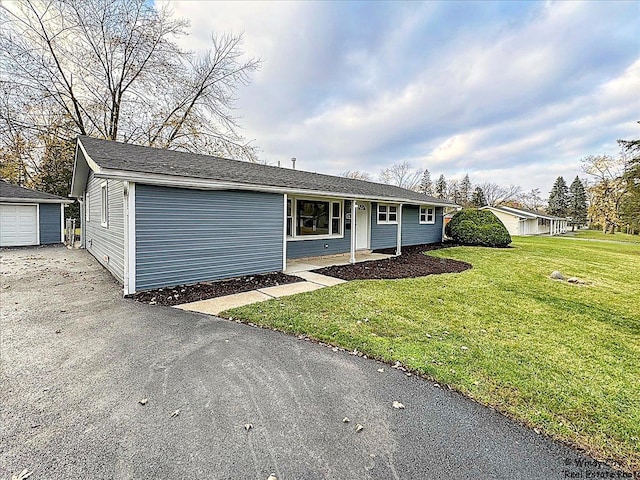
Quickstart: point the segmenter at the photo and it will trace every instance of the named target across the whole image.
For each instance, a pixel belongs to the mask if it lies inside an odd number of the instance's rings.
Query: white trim
[[[400,204],[397,209],[397,236],[396,255],[401,255],[402,243],[402,216],[403,204]]]
[[[344,238],[344,199],[336,197],[319,197],[301,196],[299,197],[291,197],[292,203],[292,236],[286,237],[287,241],[325,240],[330,239],[337,239]],[[318,201],[329,204],[328,218],[330,232],[332,228],[333,213],[332,208],[333,203],[339,203],[340,207],[341,217],[340,215],[341,223],[340,234],[308,235],[297,235],[298,218],[297,213],[297,206],[298,200],[305,201]],[[286,233],[286,222],[285,224],[285,235]]]
[[[60,208],[61,206],[61,243],[64,243],[65,231],[65,225],[64,204],[61,203]]]
[[[350,263],[355,265],[356,261],[355,253],[356,249],[356,234],[357,236],[356,229],[357,225],[356,221],[357,211],[357,202],[354,200],[352,200],[351,205],[351,226],[350,249]]]
[[[361,199],[387,203],[421,204],[420,200],[401,197],[384,197],[377,195],[365,195],[346,192],[334,192],[305,189],[294,189],[283,187],[238,183],[240,182],[227,182],[189,177],[176,177],[168,175],[121,171],[106,169],[94,170],[94,177],[99,178],[109,178],[162,186],[172,186],[182,188],[206,190],[218,190],[223,189],[246,190],[271,193],[286,193],[305,197],[314,196],[350,199]],[[456,207],[459,205],[447,203],[431,203],[436,206],[449,207]]]
[[[85,217],[86,211],[85,213],[86,203],[86,191],[83,197],[78,199],[79,203],[80,228],[81,232],[80,241],[80,248],[85,248],[85,228],[86,222]]]
[[[418,216],[419,220],[419,224],[428,225],[432,225],[436,223],[436,208],[435,206],[427,205],[420,205],[419,208],[419,214]],[[430,208],[432,211],[432,216],[433,220],[431,221],[428,220],[429,216],[428,211]],[[425,221],[422,221],[421,216],[422,218],[422,209],[426,209],[425,216]]]
[[[40,230],[40,205],[36,203],[36,225],[37,241],[37,245],[41,245]]]
[[[46,199],[34,198],[8,197],[0,197],[0,202],[4,203],[21,204],[29,203],[30,204],[34,204],[45,203],[50,204],[54,203],[67,204],[71,204],[76,200],[70,199]]]
[[[123,275],[124,291],[124,295],[129,295],[136,292],[136,241],[135,218],[135,183],[125,182],[124,215],[124,270]]]
[[[401,204],[388,203],[382,202],[377,202],[376,219],[376,223],[382,225],[394,225],[399,223],[399,212]],[[387,220],[380,220],[380,207],[384,205],[387,209],[386,212],[386,216]],[[396,208],[396,220],[394,221],[389,220],[389,216],[392,214],[389,210],[391,206]]]
[[[100,222],[102,227],[108,228],[109,224],[109,192],[108,181],[106,180],[100,184]]]
[[[283,194],[284,204],[283,216],[284,220],[283,231],[283,265],[282,270],[285,271],[287,267],[287,234],[288,210],[288,202],[287,193]],[[293,204],[292,206],[292,219],[293,217]],[[292,231],[293,229],[293,219],[292,221]]]

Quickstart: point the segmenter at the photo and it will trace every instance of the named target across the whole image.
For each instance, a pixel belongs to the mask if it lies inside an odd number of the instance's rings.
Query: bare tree
[[[423,173],[422,169],[414,169],[409,161],[405,161],[396,163],[387,168],[381,170],[379,176],[379,180],[383,183],[394,185],[410,190],[418,190]]]
[[[364,171],[352,170],[347,170],[341,173],[340,172],[340,176],[347,178],[368,181],[372,181],[372,178],[370,174]]]
[[[541,193],[539,188],[535,188],[527,192],[521,193],[517,196],[517,200],[526,208],[532,210],[541,211],[545,205],[545,200],[541,197]]]
[[[0,81],[4,87],[20,91],[33,107],[27,110],[3,109],[0,120],[4,125],[10,116],[12,124],[26,131],[42,133],[52,124],[68,125],[67,138],[80,134],[157,146],[199,151],[254,160],[254,149],[238,134],[239,126],[232,114],[236,88],[249,83],[249,75],[259,67],[259,59],[242,60],[242,37],[232,35],[212,36],[212,49],[200,58],[178,47],[175,38],[185,34],[188,22],[172,18],[169,9],[159,9],[145,0],[25,0],[21,2],[0,5]]]
[[[513,185],[504,186],[491,182],[485,182],[477,185],[483,192],[486,200],[487,204],[493,206],[501,202],[507,201],[515,199],[521,190],[519,186]]]

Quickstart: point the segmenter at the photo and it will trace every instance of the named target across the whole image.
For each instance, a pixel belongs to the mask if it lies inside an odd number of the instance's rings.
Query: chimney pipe
[[[296,167],[296,157],[292,157],[291,160],[292,164],[292,168],[295,169]]]
[[[281,163],[279,159],[277,165],[279,167],[281,167]]]

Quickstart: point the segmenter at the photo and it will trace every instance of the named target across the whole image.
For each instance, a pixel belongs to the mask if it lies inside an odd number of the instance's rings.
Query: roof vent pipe
[[[281,166],[281,163],[279,159],[277,165],[280,169]]]
[[[296,167],[296,157],[292,157],[291,160],[292,164],[292,168],[295,169]]]

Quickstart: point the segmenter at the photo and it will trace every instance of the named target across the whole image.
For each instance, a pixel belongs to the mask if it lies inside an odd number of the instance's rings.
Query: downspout
[[[355,265],[356,261],[355,251],[356,249],[356,216],[357,202],[354,200],[352,200],[351,205],[351,231],[350,254],[350,263]]]
[[[402,227],[402,214],[403,204],[399,204],[398,209],[398,214],[397,235],[397,239],[396,254],[397,256],[401,255]],[[435,216],[435,212],[434,210],[434,214]]]

